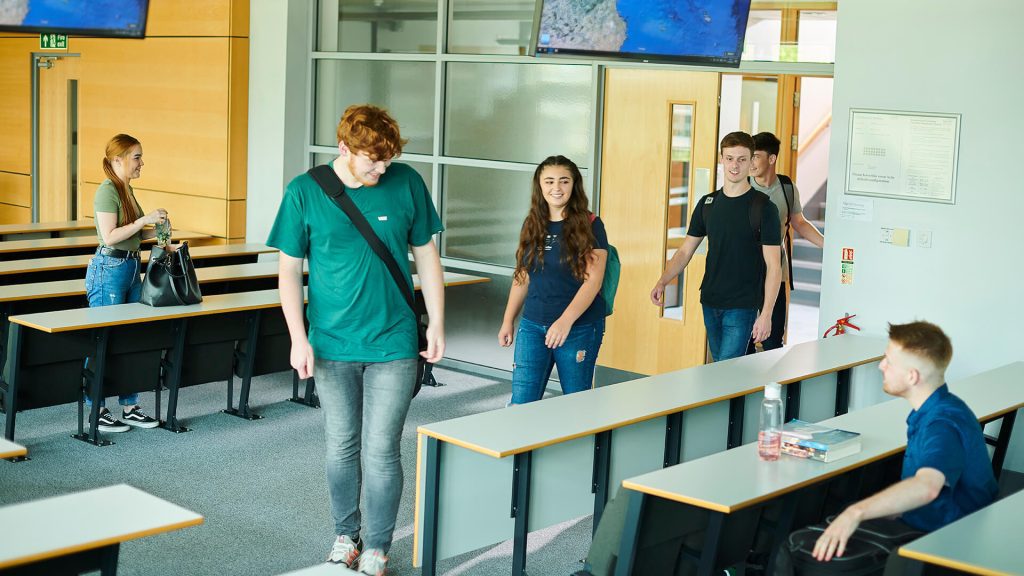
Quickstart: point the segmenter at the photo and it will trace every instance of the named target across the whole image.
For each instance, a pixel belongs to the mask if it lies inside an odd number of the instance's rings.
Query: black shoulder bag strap
[[[785,224],[785,238],[782,240],[785,242],[788,268],[790,289],[794,290],[792,243],[792,239],[790,231],[790,225],[792,208],[792,204],[795,200],[794,187],[792,180],[786,175],[776,174],[782,187],[787,210]]]
[[[377,256],[384,262],[396,285],[416,318],[420,317],[416,310],[413,293],[405,279],[394,257],[373,230],[363,214],[357,208],[350,197],[344,193],[343,184],[330,165],[318,165],[308,171],[321,188],[346,214]]]

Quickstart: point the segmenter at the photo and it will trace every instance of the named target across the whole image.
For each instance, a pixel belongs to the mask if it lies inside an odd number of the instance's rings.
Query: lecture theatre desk
[[[25,447],[8,440],[0,438],[0,459],[17,458],[24,458],[27,454],[27,450]]]
[[[436,574],[436,561],[511,538],[514,542],[512,574],[519,576],[524,573],[527,532],[593,513],[596,527],[612,487],[623,479],[680,462],[686,435],[683,412],[719,403],[729,404],[728,425],[721,435],[722,449],[738,445],[744,428],[743,407],[747,396],[761,391],[766,382],[779,381],[788,389],[804,380],[835,373],[836,391],[835,412],[847,412],[850,369],[881,360],[886,339],[848,334],[715,363],[419,427],[414,558],[422,563],[424,576]],[[800,404],[798,397],[790,402],[794,417]],[[687,417],[698,423],[704,415]]]
[[[287,331],[281,318],[276,322],[274,335],[281,342],[265,352],[261,345],[269,314],[281,315],[280,298],[276,289],[208,296],[197,305],[154,308],[138,303],[92,308],[83,308],[12,316],[5,400],[6,421],[5,438],[13,441],[17,413],[23,400],[32,408],[72,402],[81,397],[81,382],[72,377],[54,378],[48,371],[51,363],[59,361],[66,374],[81,373],[85,357],[91,361],[85,373],[86,389],[92,400],[90,424],[97,421],[100,399],[113,392],[122,393],[155,389],[159,382],[140,383],[139,375],[152,372],[154,380],[162,369],[165,375],[162,384],[170,390],[165,429],[184,431],[176,422],[177,394],[181,381],[192,332],[217,331],[231,349],[237,341],[246,345],[234,353],[238,361],[236,373],[243,379],[238,409],[230,407],[226,412],[249,419],[248,404],[249,385],[258,361],[271,354],[279,359],[273,371],[288,370]],[[486,282],[487,278],[445,271],[444,280],[446,287]],[[108,445],[109,441],[101,440],[94,425],[87,435],[80,417],[77,438],[98,445]],[[104,383],[130,381],[137,389],[105,390]],[[140,370],[122,358],[152,362],[152,369]],[[233,368],[231,352],[215,356],[224,360],[228,375]],[[212,343],[205,333],[195,334],[202,346]],[[61,357],[53,359],[55,346],[60,346]],[[259,263],[241,266],[258,267],[276,263]],[[195,383],[216,381],[199,377]],[[420,280],[414,275],[414,284],[418,290]]]
[[[29,235],[48,235],[53,238],[69,235],[85,234],[89,231],[95,231],[95,221],[90,218],[77,220],[29,223],[0,225],[0,240],[9,240],[12,236]]]
[[[900,556],[917,560],[914,574],[920,573],[924,563],[984,576],[1024,575],[1024,556],[1020,547],[1022,542],[1020,529],[1024,511],[1024,490],[1017,492],[938,530],[902,546],[899,551]]]
[[[0,261],[0,285],[72,279],[84,280],[87,267],[94,254],[90,253],[75,255]],[[189,253],[196,267],[229,265],[256,262],[260,254],[277,253],[276,249],[257,243],[244,243],[200,246],[189,246]],[[151,251],[145,247],[141,253],[142,265],[148,263]]]
[[[53,256],[61,256],[92,253],[99,245],[99,241],[95,235],[25,240],[13,240],[0,242],[0,260],[12,260]],[[212,236],[195,232],[174,230],[172,238],[173,242],[187,241],[198,244],[211,240]],[[154,243],[155,239],[148,239],[143,243]]]
[[[112,486],[12,505],[0,508],[0,525],[6,528],[0,542],[0,574],[24,575],[35,574],[61,574],[100,571],[103,576],[116,575],[120,543],[202,524],[202,516],[125,484]],[[112,502],[131,510],[132,514],[119,515],[117,522],[97,522],[107,514]]]
[[[715,570],[723,526],[729,515],[780,498],[787,498],[784,519],[776,530],[779,543],[791,530],[785,518],[791,518],[799,489],[816,484],[902,452],[906,445],[906,418],[911,408],[903,399],[894,399],[824,421],[829,426],[861,433],[863,449],[860,453],[828,464],[783,455],[776,463],[759,461],[755,443],[625,480],[621,487],[632,491],[615,576],[633,575],[632,566],[646,498],[655,497],[682,503],[708,512],[709,520],[700,557],[699,575],[710,575]],[[993,463],[997,470],[1001,466],[1012,429],[1016,410],[1024,405],[1024,362],[1017,362],[961,380],[950,385],[950,389],[967,403],[982,423],[1003,419]]]

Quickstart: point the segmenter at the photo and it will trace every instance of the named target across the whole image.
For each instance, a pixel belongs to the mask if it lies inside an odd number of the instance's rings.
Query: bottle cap
[[[766,400],[767,399],[777,400],[781,398],[781,385],[776,382],[766,384],[764,391]]]

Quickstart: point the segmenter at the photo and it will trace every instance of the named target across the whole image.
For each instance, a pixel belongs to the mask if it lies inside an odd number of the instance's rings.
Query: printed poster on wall
[[[955,200],[955,189],[961,116],[956,114],[851,109],[846,186],[848,194],[924,201],[953,204]]]

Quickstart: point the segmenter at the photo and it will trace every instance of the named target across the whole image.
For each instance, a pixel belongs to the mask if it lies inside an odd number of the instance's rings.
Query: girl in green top
[[[170,226],[166,210],[159,209],[144,215],[129,184],[132,179],[139,177],[143,164],[141,143],[127,134],[117,134],[107,144],[103,167],[108,179],[99,186],[94,197],[94,213],[100,244],[87,269],[85,284],[89,307],[95,307],[139,301],[141,290],[139,249],[142,238],[152,238],[155,233],[152,229],[143,230],[148,225]],[[138,405],[138,393],[119,396],[119,404],[123,407],[122,420],[116,419],[105,407],[101,409],[98,425],[99,430],[105,432],[126,432],[133,426],[151,429],[159,424],[157,420],[143,413]]]

